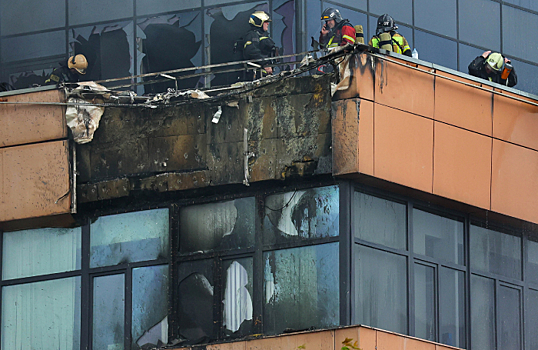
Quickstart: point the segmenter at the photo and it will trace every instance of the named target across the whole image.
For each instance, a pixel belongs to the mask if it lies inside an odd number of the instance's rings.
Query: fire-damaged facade
[[[145,349],[205,350],[288,349],[366,350],[537,349],[538,341],[534,331],[538,320],[538,167],[538,98],[535,83],[526,81],[523,72],[533,72],[538,67],[525,45],[508,44],[516,18],[536,17],[534,6],[489,0],[457,0],[428,4],[445,15],[434,23],[421,0],[397,1],[352,1],[278,0],[257,1],[193,0],[177,2],[122,0],[101,7],[74,0],[35,4],[41,20],[20,15],[26,6],[0,1],[0,78],[18,89],[0,93],[0,344],[1,349]],[[359,44],[327,53],[305,52],[311,36],[318,34],[321,9],[336,6],[370,37],[378,14],[398,9],[400,30],[420,52],[421,61]],[[272,16],[271,33],[284,56],[271,76],[237,84],[242,65],[227,63],[241,59],[228,49],[245,29],[250,12],[263,9]],[[497,36],[520,74],[521,91],[462,74],[467,60],[487,48],[495,48]],[[39,87],[59,58],[81,52],[89,59],[88,82]],[[468,13],[487,12],[500,33],[478,38],[472,32]],[[320,65],[331,66],[339,73],[319,74]]]

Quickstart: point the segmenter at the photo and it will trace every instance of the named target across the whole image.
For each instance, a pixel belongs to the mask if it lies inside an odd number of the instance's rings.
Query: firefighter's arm
[[[356,41],[356,33],[355,28],[349,25],[344,25],[341,30],[342,32],[342,40],[340,45],[342,46],[348,44],[348,43],[353,45]]]
[[[480,77],[480,72],[483,66],[484,66],[485,58],[482,56],[478,56],[469,64],[468,69],[469,74],[478,77]]]
[[[507,86],[512,87],[516,85],[517,83],[517,75],[515,71],[515,69],[513,66],[512,70],[509,75],[507,81]]]

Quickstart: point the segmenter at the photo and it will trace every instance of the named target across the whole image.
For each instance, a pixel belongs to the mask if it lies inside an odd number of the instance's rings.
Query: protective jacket
[[[275,49],[275,45],[274,41],[270,38],[268,32],[260,28],[254,26],[250,26],[253,27],[246,34],[243,38],[244,42],[243,56],[245,60],[266,58],[271,56]],[[264,66],[263,62],[259,63]]]
[[[349,43],[354,45],[356,41],[356,32],[354,27],[350,24],[348,20],[343,20],[330,30],[328,34],[324,37],[322,33],[320,33],[319,42],[322,47],[327,48],[341,46],[343,46]]]
[[[57,84],[66,82],[67,83],[74,83],[79,82],[80,78],[79,74],[71,72],[67,65],[67,61],[65,62],[60,62],[60,67],[54,69],[47,80],[45,80],[45,84]]]
[[[401,54],[411,57],[412,53],[409,45],[407,41],[403,36],[396,32],[390,31],[391,37],[392,51]],[[378,36],[374,36],[369,40],[369,45],[376,48],[380,48],[384,44]]]
[[[489,81],[510,87],[516,86],[517,82],[517,75],[514,67],[510,72],[507,79],[502,79],[501,72],[492,71],[489,75],[485,67],[487,57],[478,56],[469,64],[468,68],[469,74]],[[506,63],[511,63],[510,59],[504,58]]]

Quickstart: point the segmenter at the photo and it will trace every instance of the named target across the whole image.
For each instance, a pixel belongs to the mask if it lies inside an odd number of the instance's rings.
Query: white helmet
[[[271,22],[271,20],[269,16],[263,11],[257,11],[252,14],[251,15],[249,19],[249,23],[254,26],[259,27],[261,28],[264,22]]]

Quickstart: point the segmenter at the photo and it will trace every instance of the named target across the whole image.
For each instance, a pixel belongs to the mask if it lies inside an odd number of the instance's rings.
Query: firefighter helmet
[[[486,60],[487,65],[493,70],[497,72],[499,72],[503,70],[505,61],[503,57],[500,53],[494,52],[489,55]]]
[[[76,54],[78,55],[72,56],[70,57],[68,61],[68,68],[71,69],[75,69],[78,73],[82,74],[86,74],[86,70],[88,66],[88,64],[87,60],[85,56],[81,54]]]
[[[271,20],[269,16],[263,11],[257,11],[252,14],[251,15],[249,19],[249,23],[254,26],[259,27],[261,28],[264,22],[271,22]]]
[[[323,11],[323,12],[321,16],[321,20],[324,21],[334,20],[336,24],[340,23],[343,19],[338,9],[332,8],[328,8]]]
[[[386,32],[394,31],[398,29],[397,25],[394,23],[394,19],[389,15],[388,14],[384,14],[378,18],[377,23],[376,31],[376,35]]]

